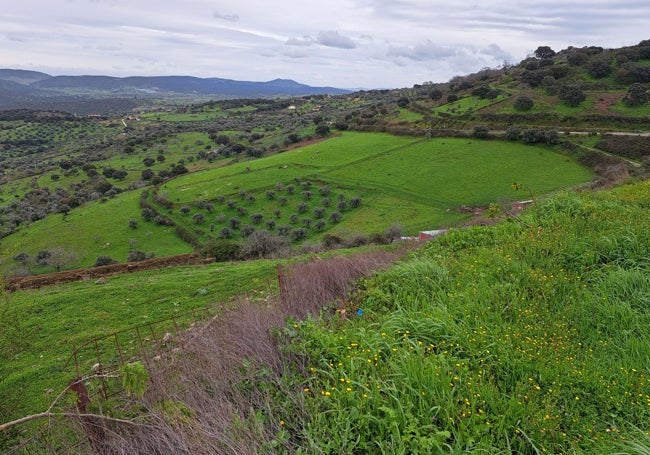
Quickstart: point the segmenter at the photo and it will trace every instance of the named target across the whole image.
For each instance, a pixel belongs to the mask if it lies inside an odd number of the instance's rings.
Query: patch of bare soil
[[[30,289],[82,280],[98,279],[117,274],[174,266],[191,265],[213,262],[212,258],[205,259],[194,253],[156,258],[138,262],[112,264],[112,265],[65,271],[55,273],[20,277],[9,278],[6,283],[6,290],[13,291],[24,289]]]
[[[608,93],[603,94],[599,95],[594,104],[594,108],[601,113],[605,113],[609,112],[610,108],[618,103],[625,95],[620,94]]]

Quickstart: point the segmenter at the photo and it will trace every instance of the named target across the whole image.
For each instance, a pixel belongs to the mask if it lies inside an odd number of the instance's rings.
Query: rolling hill
[[[350,93],[346,90],[330,87],[313,87],[286,79],[277,79],[265,82],[239,81],[220,78],[201,78],[186,76],[130,77],[121,78],[106,76],[52,76],[44,73],[11,69],[0,69],[0,109],[18,109],[22,108],[66,110],[77,113],[88,113],[90,104],[95,110],[91,113],[110,112],[97,100],[118,98],[199,99],[253,98],[300,96],[314,94],[337,94]],[[76,111],[70,105],[77,102]]]

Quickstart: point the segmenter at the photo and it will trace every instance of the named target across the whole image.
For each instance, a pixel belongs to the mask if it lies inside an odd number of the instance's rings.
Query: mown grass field
[[[45,391],[53,388],[58,394],[75,375],[74,367],[64,368],[73,348],[93,338],[138,325],[163,319],[192,310],[210,307],[209,313],[213,315],[234,297],[246,294],[262,299],[277,288],[276,268],[277,262],[263,261],[211,264],[203,266],[169,268],[108,277],[106,284],[95,284],[93,280],[15,292],[4,296],[0,309],[0,422],[45,409],[53,397]],[[121,339],[127,355],[136,355],[137,340],[135,333],[128,333],[129,339]],[[96,359],[91,349],[81,353],[86,375]],[[116,348],[109,343],[101,352],[107,364],[117,356]]]
[[[494,226],[457,230],[435,240],[393,269],[359,285],[360,293],[348,303],[348,313],[363,312],[344,321],[323,317],[287,325],[285,335],[292,341],[286,346],[305,374],[282,379],[303,398],[278,396],[268,422],[278,425],[274,443],[299,449],[297,453],[577,453],[647,453],[650,410],[650,278],[650,216],[646,206],[650,197],[650,183],[646,182],[600,193],[560,193],[539,204],[522,217]]]

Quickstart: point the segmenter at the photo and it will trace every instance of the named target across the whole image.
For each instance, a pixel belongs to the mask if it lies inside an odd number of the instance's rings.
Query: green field
[[[159,192],[176,205],[191,204],[198,200],[213,200],[220,196],[231,198],[241,191],[256,192],[271,188],[278,183],[286,185],[297,179],[314,180],[363,199],[362,208],[336,226],[337,231],[379,232],[392,224],[400,224],[410,233],[456,223],[463,218],[455,210],[462,205],[487,205],[492,202],[530,198],[530,194],[539,195],[564,187],[580,184],[591,180],[592,172],[550,148],[524,145],[510,142],[441,138],[426,140],[380,134],[347,133],[329,140],[259,160],[194,173],[180,177],[163,185]],[[513,181],[526,186],[527,194],[513,190]]]
[[[98,256],[107,256],[119,262],[124,262],[130,250],[135,249],[154,253],[157,257],[191,252],[192,248],[176,236],[173,227],[145,223],[141,218],[139,205],[140,191],[135,191],[122,194],[105,202],[97,201],[71,211],[65,218],[62,214],[50,216],[0,241],[0,249],[4,262],[2,266],[5,271],[16,266],[12,258],[23,251],[33,257],[38,251],[60,248],[73,255],[63,268],[88,267],[93,265]],[[137,226],[134,230],[128,226],[131,219],[137,220]],[[37,267],[33,271],[43,271]]]
[[[247,293],[265,295],[276,288],[276,262],[264,261],[253,261],[240,263],[170,268],[113,276],[103,286],[88,281],[15,292],[3,299],[0,311],[0,422],[44,409],[52,397],[43,392],[47,389],[62,390],[68,381],[76,375],[73,368],[63,369],[73,348],[93,338],[148,322],[152,322],[195,309],[209,307],[212,315],[232,298]],[[96,360],[93,352],[84,352],[84,368],[88,369]],[[113,346],[103,352],[106,363],[117,354]],[[131,333],[124,341],[125,346],[135,346],[135,334]]]

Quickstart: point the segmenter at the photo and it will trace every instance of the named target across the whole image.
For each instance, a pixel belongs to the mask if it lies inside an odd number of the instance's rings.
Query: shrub
[[[320,219],[323,218],[324,215],[326,210],[324,207],[317,207],[312,211],[313,215],[316,219]]]
[[[257,229],[253,226],[248,224],[245,224],[241,226],[240,232],[243,237],[247,237],[251,235]]]
[[[153,219],[155,215],[154,211],[151,209],[146,207],[142,209],[141,214],[141,215],[145,221],[149,221]]]
[[[13,257],[14,262],[15,261],[21,263],[24,265],[29,261],[30,257],[26,252],[22,252]]]
[[[521,135],[521,130],[519,127],[515,126],[511,126],[507,128],[505,135],[506,139],[510,141],[516,141],[520,139]]]
[[[242,257],[247,258],[259,258],[268,257],[278,253],[287,246],[287,241],[286,237],[279,236],[270,234],[268,231],[262,229],[255,232],[249,236],[246,244],[242,247],[241,252]]]
[[[109,265],[118,263],[119,262],[107,256],[99,256],[96,260],[93,266],[94,267],[106,266]]]
[[[228,239],[232,238],[234,234],[232,229],[231,229],[227,227],[223,227],[219,232],[219,236],[224,239]]]
[[[637,83],[633,83],[629,88],[627,93],[625,97],[623,98],[623,102],[628,106],[637,106],[645,104],[649,98],[648,93],[645,87],[641,84]]]
[[[385,237],[391,242],[398,240],[402,237],[403,233],[403,230],[400,224],[393,224],[387,229],[385,233]]]
[[[533,101],[530,97],[523,95],[522,95],[518,97],[517,98],[514,103],[514,108],[518,111],[529,111],[534,106],[534,102]]]
[[[289,236],[291,232],[293,229],[293,227],[289,225],[279,225],[277,229],[278,234],[282,236]]]
[[[143,261],[149,258],[145,251],[139,250],[130,250],[127,256],[127,262],[138,262]],[[153,257],[153,253],[152,255],[149,257]]]
[[[587,66],[586,70],[588,74],[597,79],[604,78],[608,76],[612,73],[612,68],[608,62],[603,60],[596,60],[591,63]]]
[[[220,262],[232,260],[239,258],[240,252],[240,245],[236,242],[230,240],[210,238],[202,249],[201,254],[205,257],[213,257],[215,260]]]
[[[307,236],[308,233],[307,229],[303,228],[297,228],[293,230],[292,230],[290,234],[292,240],[295,241],[299,241],[304,240]]]
[[[137,221],[134,219],[130,219],[128,223],[129,228],[134,229],[138,228],[137,227]]]
[[[341,212],[335,211],[330,214],[329,220],[334,223],[338,223],[342,218]]]
[[[50,251],[46,250],[41,250],[39,251],[38,251],[35,257],[35,260],[37,264],[43,266],[47,265],[48,261],[48,260],[51,256],[51,255]]]
[[[239,218],[233,217],[231,217],[228,222],[231,229],[235,230],[239,227],[241,222]]]
[[[558,98],[568,105],[572,107],[576,107],[580,105],[586,98],[586,96],[579,85],[567,85],[560,87],[558,93]]]

